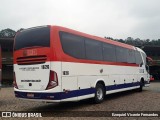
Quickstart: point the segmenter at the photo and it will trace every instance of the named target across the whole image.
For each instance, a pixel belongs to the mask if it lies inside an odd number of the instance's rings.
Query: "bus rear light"
[[[56,87],[58,84],[58,80],[57,73],[53,71],[50,71],[50,76],[48,85],[46,89],[50,89]]]
[[[13,75],[13,79],[14,77],[13,82],[13,86],[18,89],[18,87],[16,81],[16,76],[14,71]]]

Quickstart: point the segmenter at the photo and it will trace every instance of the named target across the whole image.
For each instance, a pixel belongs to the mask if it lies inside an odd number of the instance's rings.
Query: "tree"
[[[20,28],[20,29],[16,31],[19,32],[23,30],[24,30],[24,28]]]
[[[113,40],[115,40],[111,37],[106,37],[106,36],[103,38]]]
[[[16,33],[17,32],[11,29],[7,28],[8,29],[1,30],[0,33],[0,38],[13,38],[15,35]]]
[[[150,39],[146,39],[145,41],[144,39],[144,45],[152,45],[150,41]]]
[[[125,43],[127,44],[134,45],[134,39],[132,37],[128,37],[125,41],[127,41]]]
[[[157,45],[160,45],[160,39],[157,40]]]
[[[124,43],[126,42],[122,39],[118,39],[117,41],[123,43]]]
[[[139,38],[136,38],[134,41],[135,44],[133,45],[140,45],[140,46],[144,45],[144,41]]]

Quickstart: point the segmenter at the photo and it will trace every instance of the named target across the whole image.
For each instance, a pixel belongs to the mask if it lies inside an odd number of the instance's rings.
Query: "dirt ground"
[[[70,112],[70,116],[58,117],[46,118],[49,119],[75,119],[75,118],[79,119],[83,119],[85,117],[80,117],[84,115],[82,114],[85,113],[91,114],[91,116],[86,118],[91,119],[113,119],[115,120],[120,118],[116,117],[101,117],[100,114],[116,111],[143,111],[160,111],[160,82],[152,82],[149,87],[144,88],[143,92],[131,91],[123,92],[110,95],[106,95],[104,102],[100,104],[93,104],[91,100],[85,100],[77,102],[57,103],[49,103],[35,102],[23,100],[15,98],[13,88],[11,87],[6,88],[2,88],[0,92],[0,111],[28,111],[37,111],[41,112],[50,111],[50,114],[59,114],[59,116],[63,116],[61,112],[61,115],[60,112],[56,113],[58,111],[62,111],[62,112],[66,111]],[[133,119],[145,120],[148,119],[158,119],[158,117],[144,117],[140,118],[130,117]],[[76,116],[75,114],[79,114],[78,111],[80,112],[80,116]],[[129,118],[123,117],[122,120],[126,119],[127,120]],[[39,118],[37,119],[43,120],[43,118]]]

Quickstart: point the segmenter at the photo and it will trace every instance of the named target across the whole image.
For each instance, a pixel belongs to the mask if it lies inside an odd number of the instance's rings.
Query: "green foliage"
[[[11,29],[7,28],[8,29],[1,30],[0,33],[0,38],[13,38],[15,35],[16,33],[17,32]]]
[[[20,28],[20,29],[16,31],[19,32],[23,30],[24,30],[24,28]]]
[[[160,46],[160,39],[156,40],[152,40],[148,39],[142,40],[139,38],[133,39],[135,38],[129,37],[126,39],[125,40],[121,39],[113,39],[113,38],[109,37],[105,37],[106,39],[110,39],[111,38],[111,40],[113,40],[124,43],[136,46],[148,46],[146,45],[153,46]]]

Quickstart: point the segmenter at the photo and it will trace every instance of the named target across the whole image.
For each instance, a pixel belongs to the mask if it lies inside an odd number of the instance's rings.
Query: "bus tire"
[[[105,91],[103,90],[105,90],[103,85],[98,83],[96,86],[96,90],[94,100],[94,102],[98,104],[99,103],[103,102],[105,94]]]
[[[144,80],[142,78],[140,82],[140,88],[139,86],[138,92],[142,92],[143,90],[144,84]]]

